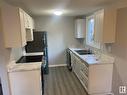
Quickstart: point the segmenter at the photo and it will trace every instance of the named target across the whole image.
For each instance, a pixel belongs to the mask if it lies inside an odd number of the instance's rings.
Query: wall
[[[4,95],[10,95],[9,90],[8,76],[7,71],[7,66],[9,62],[10,58],[11,49],[5,49],[4,46],[3,36],[2,29],[1,24],[2,26],[1,22],[1,18],[0,21],[0,76],[2,84],[3,94]],[[3,2],[0,2],[0,6],[2,6]]]
[[[77,41],[74,37],[74,18],[72,17],[67,17],[51,16],[45,16],[41,17],[36,17],[35,20],[35,26],[36,30],[47,31],[48,33],[48,48],[49,62],[50,66],[52,63],[52,65],[57,64],[65,64],[65,49],[68,47],[82,47],[82,41]]]
[[[114,95],[120,95],[119,92],[119,86],[125,85],[126,87],[127,85],[127,73],[126,75],[127,69],[127,44],[126,45],[127,41],[127,0],[122,0],[118,2],[115,4],[109,6],[111,7],[115,7],[119,10],[117,10],[117,15],[116,30],[116,42],[114,44],[108,45],[111,46],[111,50],[110,55],[111,53],[114,57],[115,56],[114,72],[113,75],[113,85],[112,90],[113,88]],[[106,47],[104,51],[108,52],[108,47],[107,49]]]
[[[21,57],[23,54],[23,49],[21,48],[12,48],[11,55],[11,60],[16,60],[17,61],[20,57],[21,59]]]
[[[118,89],[120,85],[126,85],[127,87],[127,73],[126,75],[127,69],[127,7],[125,8],[118,9],[117,18],[116,33],[116,41],[114,45],[112,47],[112,54],[115,55],[116,59],[115,68],[115,72],[117,72],[114,76],[114,88],[117,88],[114,90],[115,94],[116,95],[118,95]]]

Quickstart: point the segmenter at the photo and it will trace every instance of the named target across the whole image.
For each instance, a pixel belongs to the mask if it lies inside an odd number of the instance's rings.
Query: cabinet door
[[[89,68],[89,94],[92,94],[97,93],[95,94],[101,93],[99,94],[104,93],[110,93],[112,89],[112,80],[113,68],[113,64],[105,64],[103,65],[91,65]]]
[[[86,76],[82,73],[80,75],[80,80],[82,84],[86,90],[87,92],[88,90],[88,77]]]
[[[11,95],[42,95],[41,92],[41,88],[42,90],[41,85],[40,70],[35,70],[31,71],[24,71],[20,72],[22,71],[17,72],[13,72],[9,73],[9,79],[10,83]]]
[[[21,10],[19,10],[20,18],[21,30],[21,34],[22,42],[22,46],[25,46],[26,44],[26,34],[25,25],[24,16],[24,12]]]
[[[27,13],[28,24],[28,28],[32,28],[31,19],[31,18]]]
[[[83,75],[88,77],[88,66],[86,64],[88,63],[82,62],[81,61],[81,65],[80,72],[83,74],[85,74]]]
[[[81,61],[80,64],[80,80],[85,89],[88,90],[88,66],[86,65],[87,63]]]
[[[33,18],[29,16],[29,20],[30,28],[33,29],[34,29],[34,22]]]
[[[30,26],[31,22],[30,19],[31,21],[31,19],[29,15],[25,12],[24,13],[24,18],[25,24],[25,28],[31,28],[31,24]]]
[[[80,67],[81,69],[80,62],[81,62],[79,58],[76,56],[75,60],[76,58],[76,73],[78,78],[80,78]]]
[[[75,22],[75,38],[84,38],[85,37],[86,29],[86,20],[84,19],[77,19]]]
[[[116,26],[116,23],[117,9],[115,8],[108,8],[104,10],[104,19],[103,32],[104,30],[103,35],[103,43],[114,43],[115,41]]]
[[[26,35],[25,31],[24,22],[24,16],[22,10],[16,7],[10,5],[6,5],[1,7],[1,12],[0,10],[1,14],[1,18],[2,22],[1,20],[2,26],[2,30],[4,37],[4,43],[6,48],[13,48],[22,47],[26,45],[26,40],[25,36],[26,38],[25,34]]]
[[[97,12],[94,14],[95,23],[94,36],[94,41],[97,43],[102,43],[102,39],[103,35],[102,32],[103,34],[103,22],[104,14],[104,10],[101,10]]]
[[[116,9],[114,8],[108,8],[110,9],[105,9],[95,12],[94,16],[95,14],[95,36],[94,39],[95,37],[95,42],[98,43],[114,43],[115,41],[115,36],[116,22]]]
[[[24,18],[25,28],[28,28],[28,25],[27,14],[28,13],[24,12]]]
[[[32,29],[35,29],[35,25],[33,17],[31,21],[32,23]]]

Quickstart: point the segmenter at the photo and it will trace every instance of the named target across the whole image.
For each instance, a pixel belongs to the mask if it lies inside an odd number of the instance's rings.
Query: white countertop
[[[75,53],[75,50],[79,50],[83,49],[86,50],[83,48],[69,48],[70,50],[78,56],[84,61],[88,63],[90,65],[95,65],[108,64],[114,63],[115,60],[114,57],[113,57],[106,55],[102,54],[100,55],[102,56],[98,57],[94,54],[83,55],[79,55],[76,51]]]
[[[12,60],[7,67],[8,71],[8,72],[12,72],[25,71],[34,70],[41,69],[41,64],[42,66],[43,62],[37,62],[23,63],[18,63],[17,65],[15,60]],[[26,53],[23,55],[28,56],[42,55],[45,53],[43,52],[37,52],[33,53]],[[42,59],[42,61],[43,61],[43,60]]]
[[[31,63],[33,62],[29,63],[17,64],[16,65],[15,61],[11,61],[9,65],[7,66],[8,70],[8,72],[12,72],[25,71],[36,70],[41,69],[42,62],[35,62]]]

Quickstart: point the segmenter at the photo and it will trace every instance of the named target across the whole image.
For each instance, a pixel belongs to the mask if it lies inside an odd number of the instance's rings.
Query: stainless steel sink
[[[76,52],[80,55],[82,55],[93,54],[90,50],[75,50],[75,52]]]

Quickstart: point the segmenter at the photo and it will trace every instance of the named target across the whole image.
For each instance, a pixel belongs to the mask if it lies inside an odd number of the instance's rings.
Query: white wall
[[[48,48],[49,60],[49,64],[65,64],[65,49],[68,47],[82,47],[82,44],[74,38],[74,21],[73,17],[65,17],[49,16],[46,16],[42,17],[36,17],[35,20],[35,26],[36,30],[47,31],[48,33]]]
[[[1,24],[1,19],[0,20],[0,76],[2,84],[3,94],[4,95],[10,95],[10,94],[9,90],[10,92],[9,87],[8,77],[7,70],[7,66],[9,62],[10,58],[10,55],[11,49],[5,49],[4,46],[3,36]],[[3,2],[0,2],[0,6],[1,6]],[[0,17],[1,18],[1,15]]]
[[[23,49],[21,48],[12,48],[11,56],[11,60],[16,60],[17,61],[20,57],[21,59],[21,57],[23,54]]]
[[[117,25],[116,32],[116,41],[112,48],[112,52],[115,56],[116,58],[116,62],[114,67],[115,67],[114,83],[114,85],[113,83],[115,90],[114,88],[115,95],[119,95],[118,90],[119,86],[122,85],[126,85],[127,87],[127,73],[126,75],[127,69],[127,6],[126,8],[122,8],[118,10],[117,17],[117,23],[116,27]]]
[[[118,8],[117,14],[116,29],[116,39],[115,43],[110,46],[112,46],[111,50],[111,54],[115,56],[116,60],[115,61],[114,67],[113,80],[113,85],[112,90],[113,88],[114,95],[120,95],[119,92],[119,86],[125,85],[126,87],[127,85],[127,73],[126,75],[127,69],[127,0],[122,0],[118,2],[117,3],[112,5],[112,7],[114,7]]]

